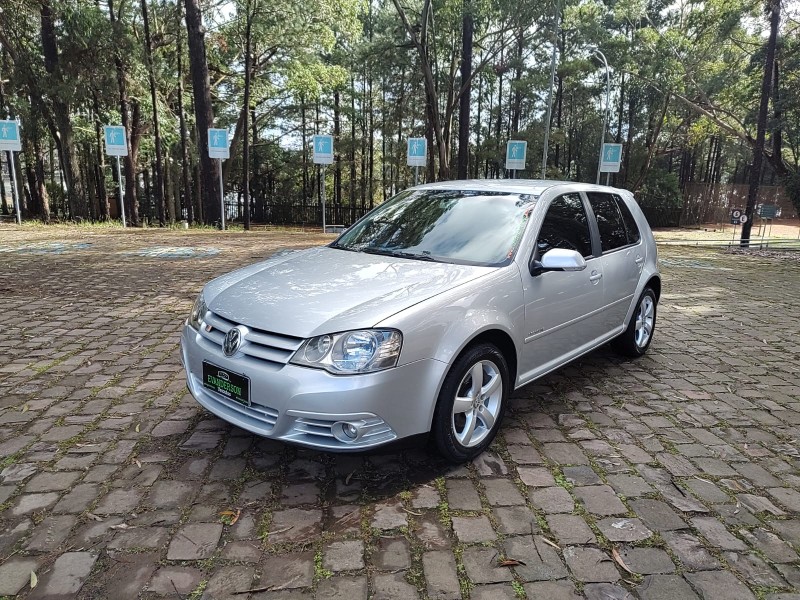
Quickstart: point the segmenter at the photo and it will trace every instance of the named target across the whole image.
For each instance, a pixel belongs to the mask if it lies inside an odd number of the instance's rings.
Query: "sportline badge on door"
[[[646,220],[630,191],[601,186],[553,181],[475,180],[442,182],[410,188],[375,208],[329,245],[276,256],[219,277],[207,284],[199,295],[181,335],[181,356],[190,392],[203,407],[226,421],[262,436],[323,450],[355,452],[418,435],[429,435],[442,455],[453,462],[469,461],[491,444],[502,422],[511,392],[610,341],[624,356],[643,356],[653,339],[661,287],[655,242]]]
[[[250,406],[249,393],[249,378],[221,368],[206,361],[203,361],[203,386],[215,392],[223,395],[237,402],[246,406]]]

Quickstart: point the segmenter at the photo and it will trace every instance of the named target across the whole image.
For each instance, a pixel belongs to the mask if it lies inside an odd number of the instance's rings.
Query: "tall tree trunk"
[[[185,0],[186,20],[191,73],[192,77],[196,124],[198,131],[198,148],[205,223],[221,222],[221,210],[215,164],[208,154],[208,131],[214,120],[204,37],[205,33],[200,7],[200,0]]]
[[[70,118],[70,107],[60,94],[54,94],[52,101],[53,112],[55,119],[55,123],[59,133],[57,143],[61,151],[62,165],[66,182],[69,207],[72,218],[86,216],[87,211],[76,153],[76,149],[72,124]],[[45,68],[55,87],[66,84],[63,80],[59,59],[55,28],[56,17],[53,13],[52,0],[41,0],[40,9],[42,46],[44,57]]]
[[[96,188],[99,206],[99,218],[107,222],[110,218],[109,209],[109,201],[107,191],[105,185],[105,169],[106,165],[105,156],[103,149],[101,127],[99,102],[96,89],[93,93],[94,118],[95,126],[95,146],[98,160],[95,163],[95,168]],[[37,155],[41,161],[41,155],[37,150]]]
[[[123,158],[125,177],[125,191],[124,195],[125,209],[129,224],[133,226],[139,226],[138,205],[138,192],[136,184],[136,166],[138,150],[138,140],[133,138],[139,135],[138,131],[134,132],[129,112],[130,103],[127,91],[127,83],[123,63],[119,54],[115,53],[114,61],[116,66],[120,109],[122,124],[126,132],[128,151],[127,155]],[[112,30],[120,28],[119,18],[115,15],[113,0],[107,0]]]
[[[341,141],[341,96],[340,92],[337,88],[334,92],[334,133],[333,133],[335,152],[334,161],[335,165],[334,170],[334,194],[333,203],[334,207],[338,207],[341,203],[342,191],[342,174]]]
[[[463,0],[461,72],[461,94],[459,100],[459,130],[457,168],[457,179],[464,179],[468,178],[469,162],[470,115],[473,44],[474,23],[472,11],[472,0]]]
[[[186,123],[184,103],[184,86],[183,53],[182,43],[183,39],[182,28],[182,4],[178,0],[176,14],[176,33],[178,84],[178,109],[180,136],[181,174],[184,203],[189,224],[196,221],[193,197],[190,185],[189,173],[190,167],[188,153],[189,136]]]
[[[750,174],[748,198],[745,213],[748,220],[742,225],[741,240],[741,246],[748,247],[753,223],[753,215],[755,210],[761,178],[767,125],[768,110],[773,80],[773,73],[780,20],[781,0],[769,0],[768,5],[770,16],[770,35],[767,43],[760,97],[760,102],[757,120],[757,132],[755,144],[753,148],[753,164]]]
[[[152,47],[147,4],[147,0],[141,0],[141,5],[145,37],[145,55],[148,72],[153,115],[153,123],[155,147],[155,194],[158,210],[159,225],[163,227],[166,223],[166,210],[164,176],[163,157],[159,124],[157,89],[152,58]]]
[[[246,33],[245,68],[245,79],[244,102],[245,111],[243,145],[243,182],[244,226],[245,230],[250,230],[250,156],[249,123],[251,82],[252,58],[251,59],[252,39],[252,23],[254,14],[257,9],[255,5],[251,11],[251,0],[247,1]],[[257,5],[257,0],[253,0]]]

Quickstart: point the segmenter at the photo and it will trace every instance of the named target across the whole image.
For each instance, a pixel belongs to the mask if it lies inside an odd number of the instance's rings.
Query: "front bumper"
[[[446,374],[447,364],[433,359],[421,360],[383,371],[362,375],[334,376],[323,370],[287,364],[279,366],[263,363],[248,357],[236,356],[229,359],[187,324],[181,335],[181,360],[186,371],[188,388],[199,404],[222,419],[261,436],[324,450],[350,452],[373,448],[403,438],[428,432],[440,384]],[[251,405],[247,407],[205,388],[202,383],[202,364],[203,360],[249,377]],[[355,424],[360,432],[353,441],[337,433],[342,422]]]

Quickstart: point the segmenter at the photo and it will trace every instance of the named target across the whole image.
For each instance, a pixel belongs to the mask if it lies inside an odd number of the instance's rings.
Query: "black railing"
[[[305,225],[310,226],[322,226],[322,213],[320,205],[290,205],[273,203],[275,204],[262,204],[251,208],[251,223],[261,224],[295,226]],[[325,209],[327,225],[337,225],[350,226],[370,210],[366,207],[344,205],[326,204]],[[243,221],[244,215],[242,202],[226,201],[226,219],[231,222],[238,222]]]

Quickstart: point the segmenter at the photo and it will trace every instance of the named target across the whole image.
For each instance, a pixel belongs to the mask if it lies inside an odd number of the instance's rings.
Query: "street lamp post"
[[[603,114],[603,122],[601,134],[596,180],[596,184],[600,184],[600,168],[602,161],[602,157],[603,145],[605,141],[605,137],[610,99],[610,73],[608,64],[605,55],[597,48],[592,48],[591,50],[594,55],[599,56],[602,60],[605,68],[606,78],[606,96]],[[608,185],[610,180],[610,173],[607,173],[606,181],[606,185]]]

